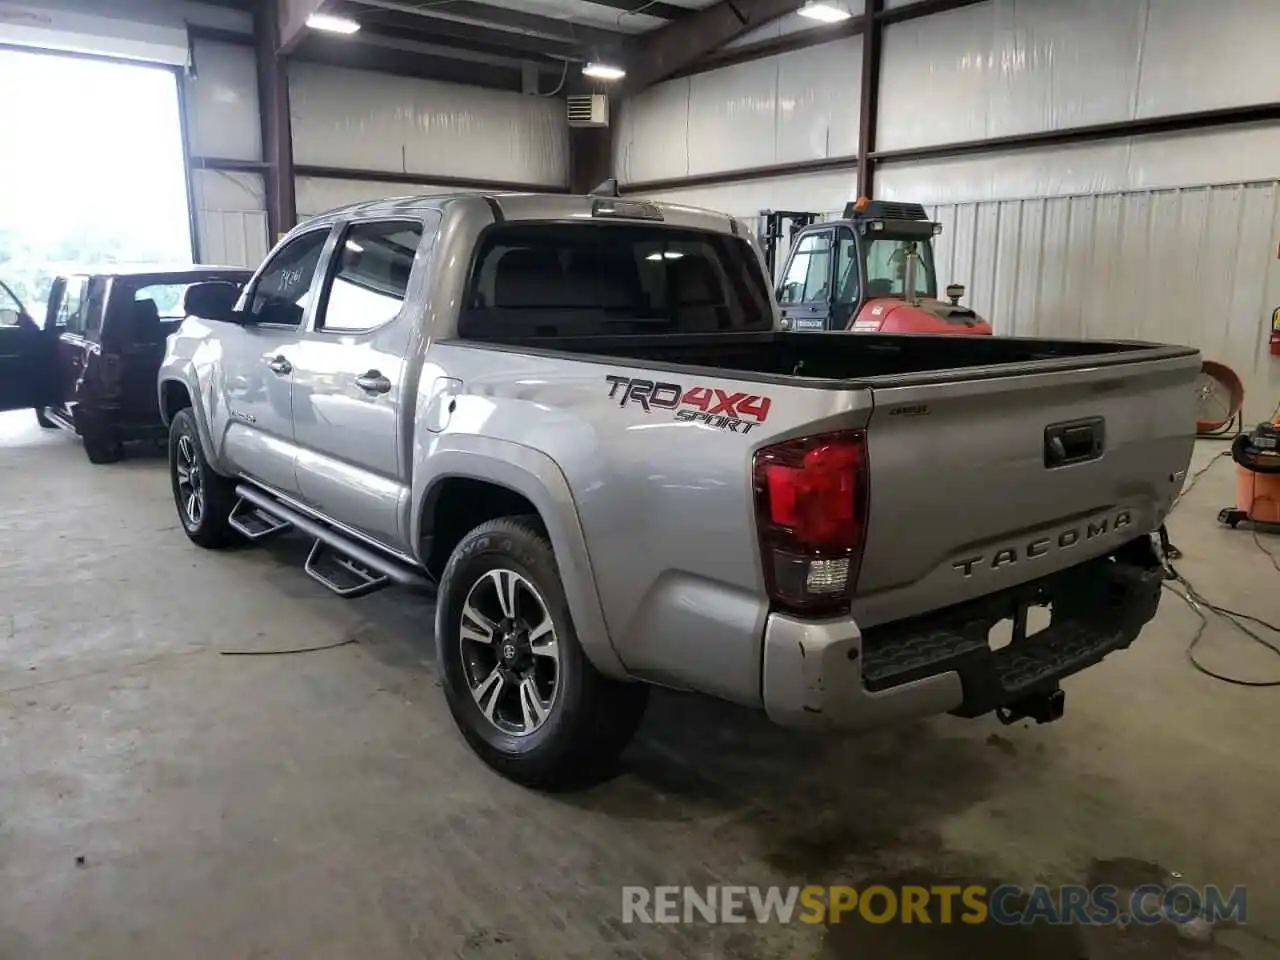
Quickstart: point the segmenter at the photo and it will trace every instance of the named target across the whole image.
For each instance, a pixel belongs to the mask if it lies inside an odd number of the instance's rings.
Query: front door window
[[[310,302],[310,290],[329,232],[327,228],[309,232],[295,238],[275,253],[258,277],[248,302],[248,310],[259,323],[289,326],[300,326]]]

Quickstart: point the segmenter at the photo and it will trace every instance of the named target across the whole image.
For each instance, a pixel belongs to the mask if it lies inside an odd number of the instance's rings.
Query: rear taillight
[[[837,613],[847,609],[856,583],[866,534],[869,482],[865,432],[844,431],[787,441],[763,448],[755,454],[753,473],[755,500],[765,580],[771,600],[777,605],[809,614]]]

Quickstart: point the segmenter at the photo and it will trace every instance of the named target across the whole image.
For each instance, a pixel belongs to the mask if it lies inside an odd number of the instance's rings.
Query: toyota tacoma
[[[394,583],[434,593],[437,664],[453,717],[478,755],[505,775],[531,785],[565,785],[600,773],[635,733],[651,683],[701,692],[760,709],[780,724],[845,731],[941,713],[1055,720],[1063,708],[1060,680],[1131,644],[1158,608],[1162,571],[1159,532],[1192,455],[1197,351],[1135,342],[783,332],[757,247],[739,222],[713,212],[606,196],[471,195],[379,201],[340,209],[293,228],[244,287],[213,282],[192,287],[158,379],[176,508],[187,537],[207,548],[294,531],[314,541],[305,569],[334,592],[353,598]]]

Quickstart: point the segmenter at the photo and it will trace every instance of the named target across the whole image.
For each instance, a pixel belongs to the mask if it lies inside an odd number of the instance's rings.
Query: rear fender
[[[430,528],[425,512],[434,487],[448,478],[464,478],[501,485],[526,498],[537,508],[548,533],[580,643],[594,666],[606,675],[625,679],[628,675],[610,640],[600,603],[585,538],[567,481],[558,465],[544,453],[512,442],[472,436],[431,434],[431,449],[415,449],[415,469],[405,542],[413,544],[418,561],[426,563],[420,533]]]

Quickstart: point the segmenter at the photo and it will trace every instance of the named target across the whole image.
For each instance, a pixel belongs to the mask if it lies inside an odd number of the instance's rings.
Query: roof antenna
[[[620,196],[619,186],[617,178],[608,178],[591,190],[589,195],[594,196],[600,196],[616,198]]]

